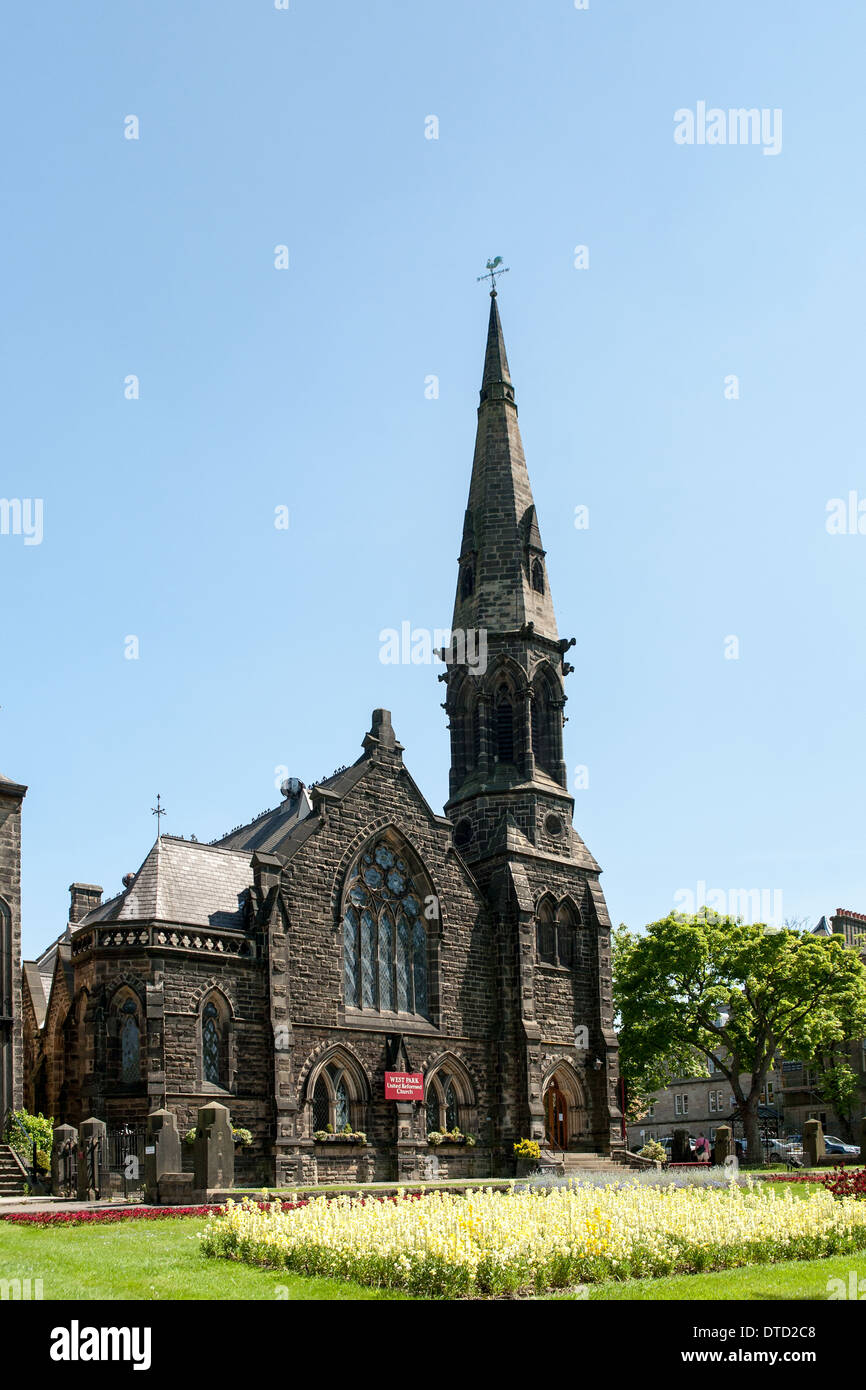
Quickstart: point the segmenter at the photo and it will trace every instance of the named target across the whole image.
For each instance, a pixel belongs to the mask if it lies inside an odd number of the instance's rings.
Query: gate
[[[110,1179],[111,1196],[121,1195],[125,1198],[143,1199],[144,1186],[145,1126],[127,1124],[116,1126],[109,1126],[107,1130],[108,1164]]]

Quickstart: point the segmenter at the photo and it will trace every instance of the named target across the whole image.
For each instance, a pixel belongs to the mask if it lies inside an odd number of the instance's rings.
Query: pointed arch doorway
[[[556,1075],[549,1082],[544,1094],[545,1134],[548,1145],[563,1150],[567,1149],[569,1137],[568,1110],[568,1099],[560,1087]]]

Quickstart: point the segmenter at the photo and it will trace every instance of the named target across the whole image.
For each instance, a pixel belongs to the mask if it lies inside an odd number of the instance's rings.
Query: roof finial
[[[495,297],[497,293],[496,288],[496,276],[507,273],[510,268],[502,266],[503,257],[497,256],[486,261],[487,274],[477,277],[477,282],[490,279],[492,287],[490,292],[491,297]]]

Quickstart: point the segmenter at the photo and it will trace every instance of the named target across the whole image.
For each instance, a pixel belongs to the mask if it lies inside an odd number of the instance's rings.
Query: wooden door
[[[568,1140],[568,1110],[566,1097],[554,1080],[550,1084],[545,1094],[546,1134],[549,1143],[563,1150],[567,1148]]]

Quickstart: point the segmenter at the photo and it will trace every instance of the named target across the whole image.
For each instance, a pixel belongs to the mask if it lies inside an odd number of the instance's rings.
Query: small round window
[[[471,823],[468,819],[464,819],[457,823],[454,833],[454,843],[458,848],[462,848],[468,845],[471,841],[473,837],[473,829]]]
[[[564,830],[563,821],[558,815],[550,814],[545,818],[545,830],[548,835],[555,838],[561,837]]]

